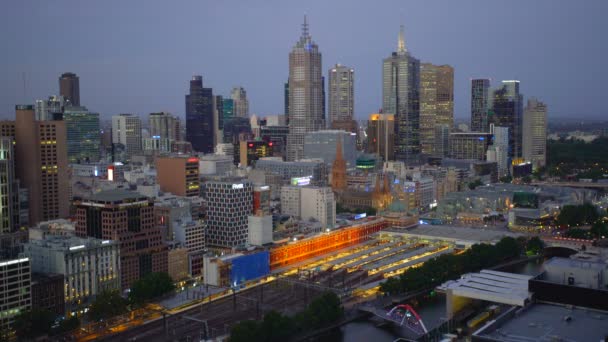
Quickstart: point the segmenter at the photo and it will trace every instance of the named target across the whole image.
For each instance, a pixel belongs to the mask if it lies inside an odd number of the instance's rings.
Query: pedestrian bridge
[[[371,306],[363,306],[359,308],[359,310],[370,313],[386,322],[390,323],[399,327],[405,328],[417,336],[421,336],[427,333],[428,331],[422,319],[414,309],[409,304],[400,304],[387,311],[383,308],[378,308]]]

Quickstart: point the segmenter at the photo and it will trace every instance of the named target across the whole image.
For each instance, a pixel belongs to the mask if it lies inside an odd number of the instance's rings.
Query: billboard
[[[230,275],[230,282],[231,286],[237,286],[247,281],[265,276],[270,273],[270,255],[268,251],[264,251],[257,253],[244,255],[231,260],[232,264]]]
[[[310,184],[312,176],[308,176],[304,177],[297,177],[291,178],[291,185],[298,186],[305,186]]]

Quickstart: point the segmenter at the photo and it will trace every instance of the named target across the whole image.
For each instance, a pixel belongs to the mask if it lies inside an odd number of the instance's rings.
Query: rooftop
[[[144,200],[148,198],[137,192],[123,189],[113,189],[111,190],[101,191],[101,192],[91,195],[88,199],[92,201],[99,202],[117,202],[122,201],[126,199],[133,199]]]
[[[522,234],[514,233],[504,230],[498,230],[478,228],[471,228],[446,225],[420,225],[406,232],[399,232],[400,234],[413,236],[421,238],[430,239],[459,240],[469,241],[474,243],[483,242],[492,242],[497,241],[506,236],[517,237]]]
[[[579,308],[568,308],[564,306],[545,304],[535,304],[520,314],[508,320],[496,329],[486,334],[483,330],[479,332],[479,336],[487,337],[506,342],[535,341],[603,341],[608,332],[608,312]],[[567,321],[566,317],[571,317]]]
[[[441,290],[449,291],[457,296],[482,300],[506,304],[523,306],[531,295],[528,290],[528,282],[533,276],[494,271],[488,270],[483,270],[478,273],[472,273],[463,275],[461,279],[446,282],[438,287]]]

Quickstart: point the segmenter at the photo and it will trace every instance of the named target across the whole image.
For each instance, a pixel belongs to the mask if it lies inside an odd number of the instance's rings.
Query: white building
[[[320,222],[323,229],[335,227],[336,221],[336,204],[333,191],[330,187],[301,187],[301,219],[306,220],[312,218]]]
[[[546,163],[546,145],[547,115],[547,106],[535,98],[528,99],[527,105],[524,111],[523,126],[523,140],[522,144],[523,152],[523,156],[526,161],[532,162],[534,168],[544,167]]]
[[[494,143],[488,148],[487,155],[487,161],[493,162],[497,163],[498,176],[501,177],[507,176],[509,173],[509,138],[508,127],[504,127],[494,126],[492,123],[490,126],[490,131],[493,135]]]
[[[40,273],[55,273],[64,275],[66,311],[75,314],[75,310],[90,303],[97,294],[108,289],[120,290],[120,259],[119,254],[120,248],[118,242],[91,238],[80,238],[62,235],[46,235],[42,240],[30,240],[24,247],[24,255],[30,258],[32,271]]]
[[[226,155],[207,154],[199,157],[199,175],[225,175],[229,174],[233,171],[234,165],[234,157]]]
[[[246,90],[242,87],[234,87],[231,92],[231,98],[234,102],[234,116],[239,117],[247,118],[249,115],[249,103],[247,97]]]
[[[287,215],[295,217],[300,217],[301,212],[300,203],[300,198],[301,194],[299,186],[283,186],[281,189],[281,213]]]
[[[142,149],[142,139],[141,120],[138,116],[131,114],[122,114],[118,115],[112,116],[112,144],[121,144],[125,146],[126,153],[130,156],[141,153]]]
[[[262,216],[249,216],[249,229],[248,242],[250,245],[261,246],[273,242],[273,236],[272,215],[264,215]]]
[[[14,322],[14,318],[21,313],[31,309],[31,270],[30,261],[26,256],[18,259],[6,260],[0,261],[0,334],[0,340],[6,341],[11,340],[14,336],[11,327]]]
[[[195,253],[204,251],[205,247],[205,223],[201,220],[193,220],[188,212],[186,216],[183,217],[174,221],[173,226],[173,230],[175,241],[179,242],[183,247],[187,248],[190,253]]]

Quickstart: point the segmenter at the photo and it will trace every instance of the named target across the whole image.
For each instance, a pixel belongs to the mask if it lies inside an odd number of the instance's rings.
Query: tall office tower
[[[249,103],[245,89],[242,87],[234,87],[231,92],[231,98],[234,102],[234,115],[238,117],[243,117],[245,118],[249,116]]]
[[[241,179],[227,179],[213,180],[206,182],[207,213],[207,243],[211,245],[230,248],[246,244],[248,239],[248,216],[252,214],[253,208],[253,185],[250,181]]]
[[[215,137],[214,136],[214,120],[213,93],[211,88],[203,88],[203,83],[202,76],[195,75],[190,82],[190,94],[186,95],[185,99],[186,105],[186,140],[190,142],[194,150],[198,152],[209,153],[213,153]]]
[[[35,105],[35,117],[37,121],[52,120],[56,114],[63,113],[65,105],[70,105],[63,96],[51,96],[46,100],[36,100]]]
[[[227,98],[223,98],[222,111],[222,118],[221,123],[218,127],[223,130],[224,128],[224,123],[235,116],[234,109],[234,100]]]
[[[159,112],[157,113],[150,113],[148,119],[149,128],[150,134],[153,137],[157,136],[161,139],[166,139],[172,141],[180,141],[181,139],[180,133],[181,128],[180,121],[178,117],[174,116],[170,113],[164,112]]]
[[[160,190],[164,192],[169,192],[175,195],[192,197],[200,195],[199,164],[199,159],[195,157],[190,157],[181,155],[175,156],[160,156],[156,158],[157,181],[160,186]]]
[[[433,156],[435,157],[442,158],[447,157],[449,153],[449,140],[452,126],[445,124],[435,125],[435,131],[434,135],[435,143]]]
[[[507,176],[509,173],[509,159],[508,155],[509,147],[509,129],[506,127],[500,127],[490,124],[489,129],[493,136],[493,145],[489,147],[487,154],[487,160],[497,163],[498,176],[501,177]]]
[[[79,78],[75,73],[67,72],[62,74],[59,78],[59,83],[60,95],[64,97],[71,105],[76,106],[80,106]]]
[[[308,25],[305,16],[302,28],[302,34],[299,40],[293,48],[289,55],[289,130],[287,152],[287,160],[294,161],[302,158],[305,133],[321,130],[325,127],[323,108],[323,86],[321,54],[316,43],[313,42],[308,30]]]
[[[290,108],[289,103],[289,78],[288,81],[284,85],[284,113],[286,117],[286,125],[289,125],[289,114]]]
[[[0,122],[0,130],[4,136],[9,136],[14,139],[15,173],[15,178],[19,180],[20,186],[26,189],[29,199],[29,224],[35,226],[38,222],[67,217],[69,213],[68,190],[68,170],[66,134],[66,123],[62,121],[35,121],[34,107],[29,105],[17,105],[16,110],[16,120]]]
[[[142,149],[141,120],[138,115],[128,114],[122,114],[118,115],[112,116],[112,140],[113,144],[122,144],[124,147],[128,157],[141,153]]]
[[[213,96],[213,107],[214,113],[213,111],[214,133],[214,147],[219,143],[223,143],[222,129],[224,124],[223,113],[223,98],[220,94],[216,96]]]
[[[0,340],[5,341],[10,341],[17,340],[13,326],[16,316],[31,309],[31,268],[29,258],[18,258],[20,259],[4,260],[0,261],[0,278],[2,282],[0,288],[0,301],[2,309],[2,313],[0,316]]]
[[[368,121],[367,134],[367,153],[373,153],[382,157],[384,161],[394,160],[394,149],[395,127],[395,123],[394,114],[370,114]]]
[[[434,155],[435,137],[435,125],[444,125],[453,126],[454,90],[453,84],[454,74],[453,68],[448,65],[437,66],[430,63],[422,63],[420,67],[420,138],[421,152],[426,155]]]
[[[337,64],[329,70],[329,110],[328,115],[332,128],[335,121],[352,121],[354,116],[354,71],[352,68],[339,64]]]
[[[489,128],[488,116],[490,91],[490,79],[473,79],[471,82],[471,131],[478,132],[487,132]]]
[[[523,156],[526,161],[532,162],[534,168],[544,167],[546,163],[546,141],[547,119],[547,107],[544,103],[539,101],[535,98],[528,99],[528,101],[524,111],[523,126]]]
[[[15,180],[14,167],[15,160],[14,160],[13,137],[0,136],[0,235],[6,234],[15,231],[16,226],[15,223],[18,223],[18,203],[15,203],[18,188]],[[17,213],[14,212],[17,208]]]
[[[100,159],[100,150],[101,140],[99,114],[95,113],[89,112],[86,107],[67,106],[63,114],[63,118],[66,124],[67,134],[67,145],[68,161],[71,163],[77,163],[98,162]]]
[[[514,158],[518,158],[522,157],[522,136],[523,96],[519,91],[519,81],[515,80],[502,81],[501,86],[493,91],[490,100],[490,109],[488,112],[488,123],[496,126],[507,127],[509,130],[509,157]]]
[[[402,25],[399,35],[397,52],[393,52],[391,56],[383,60],[383,112],[395,114],[395,159],[401,161],[415,164],[419,162],[420,148],[419,130],[420,124],[419,98],[420,80],[420,65],[419,60],[413,57],[406,49]]]
[[[487,160],[486,159],[488,147],[492,144],[492,133],[474,132],[456,132],[450,134],[449,143],[449,158],[460,159]]]
[[[154,200],[132,191],[119,189],[99,192],[88,198],[75,198],[76,216],[76,234],[81,237],[92,237],[104,240],[115,240],[120,242],[120,269],[121,286],[122,290],[130,288],[134,281],[152,272],[167,272],[167,248],[163,244],[161,227],[157,226],[154,219]]]

